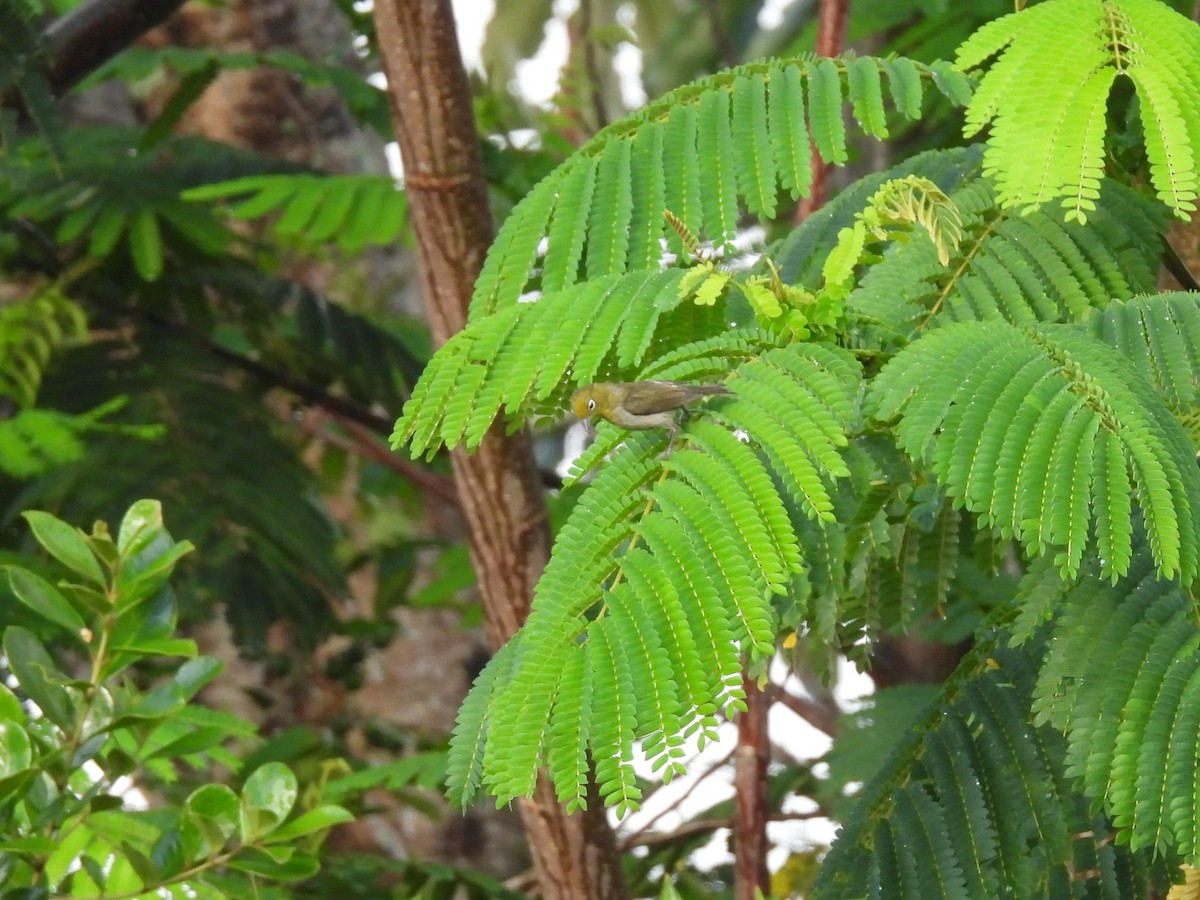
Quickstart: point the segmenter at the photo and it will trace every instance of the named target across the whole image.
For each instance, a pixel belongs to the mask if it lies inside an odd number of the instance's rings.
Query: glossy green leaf
[[[295,775],[288,767],[278,762],[270,762],[261,766],[250,775],[243,788],[241,805],[243,834],[248,838],[272,831],[284,821],[294,805],[298,795],[298,783]]]
[[[7,686],[0,684],[0,721],[21,723],[25,721],[25,712],[19,699]]]
[[[156,500],[143,499],[137,501],[131,505],[122,520],[118,534],[117,547],[123,556],[134,556],[154,540],[163,527],[162,504]]]
[[[186,540],[165,548],[159,553],[144,561],[140,559],[135,563],[123,565],[117,577],[118,599],[118,611],[122,613],[140,604],[154,596],[170,576],[178,560],[193,550],[193,545]]]
[[[80,531],[52,515],[41,511],[27,511],[22,514],[29,524],[37,540],[49,553],[66,566],[95,584],[103,586],[105,582],[104,575],[84,536]]]
[[[32,751],[29,736],[19,723],[8,721],[0,721],[0,778],[5,778],[29,768],[32,762]]]
[[[289,855],[288,859],[282,861],[274,860],[266,851],[254,849],[239,854],[229,862],[229,867],[263,877],[284,881],[299,881],[312,877],[319,869],[318,859],[311,854],[298,851]]]
[[[77,638],[86,623],[65,596],[51,584],[28,570],[12,566],[6,568],[10,587],[19,600],[35,612],[52,622],[61,626]]]
[[[127,653],[146,656],[171,656],[191,658],[197,656],[197,648],[194,640],[181,638],[166,638],[142,641],[136,644],[127,644],[115,645],[110,648],[113,653]]]
[[[196,789],[186,800],[184,806],[185,812],[207,846],[209,854],[217,852],[231,840],[238,837],[241,820],[241,804],[235,792],[225,785],[209,784]]]
[[[338,824],[353,821],[354,815],[339,805],[327,804],[311,809],[272,832],[268,839],[272,843],[293,840],[298,837],[330,828]]]
[[[218,675],[223,668],[223,664],[216,658],[207,656],[199,656],[184,663],[177,671],[173,677],[173,681],[185,699],[190,699],[206,684]]]

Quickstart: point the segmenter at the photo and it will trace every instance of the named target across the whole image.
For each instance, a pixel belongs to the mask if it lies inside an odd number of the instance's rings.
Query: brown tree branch
[[[817,729],[831,737],[837,737],[839,710],[803,696],[792,694],[780,685],[772,684],[767,688],[770,702],[778,702]]]
[[[766,860],[768,846],[766,828],[768,814],[767,771],[770,755],[768,732],[768,697],[749,676],[743,678],[747,709],[737,717],[738,743],[735,753],[733,837],[734,855],[734,897],[738,900],[755,900],[756,896],[769,894],[770,883]]]
[[[45,73],[55,93],[61,94],[105,62],[132,44],[145,33],[165,21],[183,4],[184,0],[86,0],[81,4],[50,24],[43,33],[49,57]]]
[[[435,343],[440,345],[464,326],[472,287],[493,234],[468,82],[459,51],[450,0],[375,0],[374,16],[396,133],[404,169],[410,221],[416,245],[424,305]],[[494,424],[472,457],[457,449],[450,455],[483,604],[485,628],[494,649],[510,638],[527,616],[534,585],[549,556],[550,537],[543,497],[527,431],[507,436],[501,426]],[[535,795],[519,804],[542,896],[551,900],[612,900],[625,896],[614,836],[598,798],[594,795],[586,812],[568,815],[556,801],[553,788],[544,777],[538,779]]]
[[[1181,289],[1189,291],[1200,291],[1200,284],[1189,269],[1186,263],[1165,234],[1160,239],[1163,249],[1162,260],[1164,268],[1179,284]]]
[[[573,43],[582,42],[583,63],[585,68],[592,109],[595,120],[594,128],[598,132],[608,124],[608,116],[604,102],[600,69],[596,42],[592,33],[593,27],[593,0],[581,0],[576,15],[578,19],[578,28],[574,28],[568,22],[568,34]]]
[[[628,846],[650,847],[673,843],[723,828],[733,829],[736,825],[733,818],[715,818],[691,821],[670,832],[652,833],[641,835],[637,841]],[[810,812],[796,813],[777,813],[767,816],[766,820],[770,822],[810,820],[827,817],[827,812],[818,809]]]
[[[185,332],[188,338],[211,355],[248,373],[267,385],[284,389],[307,403],[333,414],[343,420],[355,422],[377,434],[390,434],[394,424],[393,420],[375,412],[350,399],[333,394],[316,384],[224,347],[191,328],[157,318],[155,322]]]
[[[427,494],[456,507],[458,496],[453,484],[443,476],[392,453],[376,436],[391,434],[393,422],[352,400],[330,393],[322,387],[224,347],[193,327],[157,314],[144,312],[137,315],[152,325],[181,335],[210,355],[249,374],[266,385],[283,389],[336,419],[354,440],[347,440],[323,431],[318,435],[321,439],[346,451],[378,463],[411,482]],[[62,264],[53,253],[53,245],[47,241],[51,251],[44,269],[49,274],[56,278],[63,273]],[[46,240],[39,229],[30,227],[25,230],[41,240]]]
[[[301,430],[320,441],[351,455],[374,462],[414,484],[427,495],[451,506],[458,506],[458,496],[453,484],[449,479],[401,457],[392,451],[376,434],[354,421],[326,410],[327,417],[338,423],[345,434],[339,434],[324,427],[318,422],[310,422],[303,418],[299,425]]]

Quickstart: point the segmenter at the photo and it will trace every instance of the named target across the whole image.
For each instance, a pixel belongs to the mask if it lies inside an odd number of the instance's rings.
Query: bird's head
[[[584,387],[574,392],[571,398],[571,408],[575,416],[591,425],[591,420],[596,417],[607,419],[613,409],[619,401],[617,386],[603,383],[596,383]]]

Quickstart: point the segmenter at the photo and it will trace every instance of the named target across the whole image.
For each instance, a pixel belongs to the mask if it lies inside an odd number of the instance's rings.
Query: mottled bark
[[[734,759],[734,778],[735,800],[732,832],[735,858],[734,900],[754,900],[757,892],[769,894],[770,883],[766,860],[768,845],[766,826],[768,819],[767,772],[770,755],[768,731],[768,697],[752,678],[745,678],[743,683],[746,694],[747,709],[737,717],[738,741]]]
[[[375,0],[375,21],[405,173],[410,220],[417,245],[423,300],[435,342],[439,345],[464,326],[470,292],[493,234],[467,79],[457,44],[453,18],[448,0]],[[469,532],[469,544],[483,602],[486,630],[494,648],[509,638],[525,619],[534,585],[548,558],[550,539],[544,503],[527,432],[507,436],[495,425],[472,456],[456,451],[451,462]],[[624,896],[614,837],[598,802],[585,814],[566,815],[543,777],[533,798],[519,803],[542,896],[549,898],[616,898]]]

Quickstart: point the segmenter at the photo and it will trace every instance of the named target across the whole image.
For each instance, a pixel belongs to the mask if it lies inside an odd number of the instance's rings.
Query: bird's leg
[[[687,415],[687,409],[682,409],[673,422],[668,428],[669,436],[667,447],[659,457],[664,459],[670,455],[678,429],[686,419]]]
[[[670,454],[672,450],[675,437],[676,436],[677,426],[673,426],[668,429],[669,435],[668,443],[664,451],[660,455],[659,459],[666,459]]]

